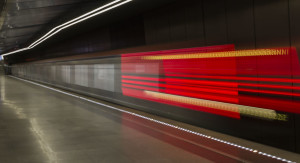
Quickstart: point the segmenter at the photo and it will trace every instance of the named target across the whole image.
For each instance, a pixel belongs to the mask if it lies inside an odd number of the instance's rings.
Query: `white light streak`
[[[27,47],[25,48],[24,48],[14,51],[7,53],[6,53],[2,55],[3,57],[9,55],[23,51],[28,50],[30,49]]]
[[[53,33],[52,33],[48,36],[30,45],[30,48],[33,48],[43,42],[51,37],[56,34],[63,30],[76,24],[86,20],[90,18],[98,15],[115,8],[127,3],[133,0],[128,0],[113,6],[105,9],[89,16],[76,21],[69,24],[67,23],[65,24],[68,24],[60,28],[56,31]]]

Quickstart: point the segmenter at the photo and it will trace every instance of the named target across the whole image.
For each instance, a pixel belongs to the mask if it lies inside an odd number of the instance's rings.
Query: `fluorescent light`
[[[7,53],[6,53],[1,56],[5,56],[16,53],[27,50],[29,50],[29,48],[27,47],[25,48],[24,48],[14,51]]]
[[[62,30],[72,26],[76,24],[81,22],[98,15],[108,11],[125,4],[132,1],[133,0],[125,0],[127,1],[121,0],[116,0],[93,10],[82,15],[71,20],[53,28],[48,32],[37,40],[30,44],[28,47],[24,48],[14,51],[3,54],[1,55],[4,56],[5,56],[17,53],[23,51],[31,49],[40,44],[54,35],[58,33]]]

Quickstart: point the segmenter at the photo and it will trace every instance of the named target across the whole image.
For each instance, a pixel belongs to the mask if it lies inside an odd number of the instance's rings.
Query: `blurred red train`
[[[235,50],[234,45],[215,46],[172,50],[127,54],[122,54],[122,91],[124,95],[146,100],[152,101],[215,114],[239,119],[241,115],[274,120],[287,120],[287,115],[277,111],[296,113],[300,113],[300,68],[299,59],[295,48],[278,48],[247,50]]]

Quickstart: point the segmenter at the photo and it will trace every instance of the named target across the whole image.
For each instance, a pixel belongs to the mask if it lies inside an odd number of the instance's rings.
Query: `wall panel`
[[[289,1],[289,5],[290,13],[289,11],[290,16],[290,20],[291,44],[294,48],[295,46],[298,53],[298,57],[299,59],[300,49],[300,20],[300,1],[298,0],[291,0]],[[300,152],[300,129],[299,131],[300,125],[300,115],[295,115],[295,120],[296,142],[296,150],[299,154]],[[299,74],[295,75],[294,73],[294,78],[300,79],[300,75]],[[298,84],[297,86],[299,86]]]
[[[203,10],[202,11],[203,4],[202,6],[203,2],[202,0],[190,0],[183,2],[186,4],[185,9],[186,30],[187,40],[193,40],[198,39],[196,40],[200,40],[204,43],[201,45],[204,45],[205,38],[204,37],[204,29]]]
[[[182,3],[177,3],[171,6],[170,9],[169,17],[170,19],[170,31],[171,41],[181,41],[186,40],[186,17],[184,8],[185,6],[185,2],[180,2]]]
[[[206,45],[217,45],[224,44],[228,43],[227,32],[226,10],[225,5],[225,0],[204,0],[204,5],[203,7],[204,11],[204,15],[205,35]]]
[[[131,20],[122,21],[112,25],[110,28],[111,43],[111,47],[112,49],[116,49],[134,46],[144,45],[145,44],[144,25],[143,19],[142,19],[139,17],[136,18]]]
[[[89,36],[88,34],[89,44],[88,42],[89,52],[94,52],[107,50],[111,49],[111,40],[109,30],[107,27],[102,27],[104,28],[97,29],[97,31],[93,31]],[[93,37],[90,37],[90,35],[93,35]]]
[[[256,42],[257,48],[276,47],[290,46],[289,29],[289,22],[288,1],[286,0],[263,0],[265,1],[258,0],[254,0],[255,10],[254,9],[255,20]]]
[[[233,43],[236,47],[236,49],[254,49],[255,47],[255,36],[253,8],[253,0],[245,0],[241,1],[233,0],[227,0],[226,5],[227,11],[227,15],[228,37],[228,41],[229,43]]]
[[[149,44],[154,44],[156,41],[156,31],[155,18],[152,13],[149,13],[144,16],[144,24],[145,34],[145,38],[146,44],[151,45]]]

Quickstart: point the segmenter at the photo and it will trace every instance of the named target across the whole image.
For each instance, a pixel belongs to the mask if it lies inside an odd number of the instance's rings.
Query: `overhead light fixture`
[[[74,25],[101,14],[118,7],[123,5],[127,3],[133,1],[131,0],[116,0],[93,10],[84,14],[69,21],[57,26],[53,28],[48,32],[44,35],[32,43],[27,47],[10,52],[1,55],[4,56],[5,56],[28,50],[33,48],[45,41],[51,37],[58,33],[64,29],[68,28]]]

